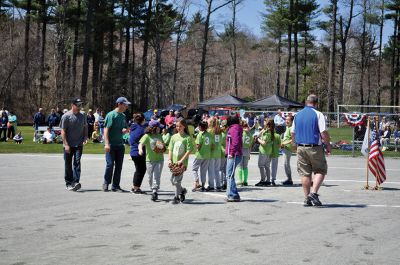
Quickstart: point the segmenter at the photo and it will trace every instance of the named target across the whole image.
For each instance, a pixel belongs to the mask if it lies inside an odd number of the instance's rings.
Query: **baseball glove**
[[[157,140],[154,146],[153,151],[157,153],[164,153],[166,149],[165,145],[162,141],[158,140]]]
[[[179,165],[176,163],[173,163],[169,164],[169,166],[170,170],[174,177],[175,176],[179,176],[183,174],[186,170],[186,166],[183,164]]]

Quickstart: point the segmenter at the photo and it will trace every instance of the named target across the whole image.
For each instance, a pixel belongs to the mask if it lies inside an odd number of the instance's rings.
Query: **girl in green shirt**
[[[292,153],[292,142],[291,129],[294,118],[292,115],[288,115],[285,120],[286,126],[286,130],[284,134],[282,144],[281,142],[281,147],[283,152],[284,160],[284,165],[285,171],[287,178],[288,179],[281,183],[284,185],[293,185],[293,183],[291,173],[290,161]]]
[[[221,164],[221,131],[219,123],[217,118],[213,117],[208,120],[208,127],[209,127],[208,131],[211,135],[212,139],[212,145],[211,156],[209,161],[208,172],[208,182],[209,184],[208,191],[212,191],[216,189],[217,191],[221,191],[221,183],[219,175]]]
[[[173,164],[184,165],[186,171],[188,164],[188,159],[190,154],[194,148],[193,142],[191,137],[189,134],[188,127],[186,122],[183,118],[179,118],[176,123],[176,127],[177,133],[171,137],[168,149],[169,149],[169,158],[168,163],[169,165]],[[175,192],[175,196],[172,202],[176,204],[185,200],[185,195],[187,192],[186,188],[182,188],[181,184],[183,177],[183,173],[178,176],[171,175],[171,181],[172,185],[176,188]]]
[[[211,151],[212,139],[211,135],[207,130],[208,126],[207,122],[203,121],[199,123],[199,128],[200,132],[197,135],[195,143],[196,145],[196,151],[192,169],[194,177],[194,186],[192,191],[194,192],[198,190],[199,187],[201,191],[206,191],[205,186],[206,179],[208,168],[209,161],[211,157]],[[201,186],[200,182],[201,180]],[[200,177],[199,175],[200,172]]]
[[[142,137],[139,142],[139,155],[144,155],[144,150],[145,148],[146,163],[147,173],[149,177],[149,183],[152,190],[152,200],[157,202],[158,198],[158,191],[160,187],[160,180],[163,167],[164,159],[163,154],[165,151],[165,146],[160,133],[160,128],[164,128],[157,120],[153,120],[149,122],[149,126],[145,129],[145,133]]]
[[[243,147],[242,151],[243,153],[243,157],[241,162],[238,167],[239,185],[244,186],[248,186],[248,181],[247,183],[248,177],[248,162],[250,158],[251,146],[252,148],[253,142],[253,138],[251,134],[250,129],[247,122],[246,121],[242,121],[243,133]]]
[[[225,190],[226,188],[227,183],[226,174],[226,156],[225,154],[227,129],[228,129],[226,120],[223,120],[221,123],[221,153],[220,172],[220,181],[222,185],[222,190]]]
[[[162,138],[166,146],[169,146],[170,141],[171,137],[171,135],[167,130],[165,127],[162,131]]]
[[[257,186],[267,186],[271,185],[276,186],[275,182],[276,178],[278,164],[279,152],[281,144],[281,139],[279,134],[275,133],[275,125],[273,119],[264,119],[264,128],[260,132],[258,139],[258,143],[260,143],[259,152],[258,166],[260,171],[261,178],[260,182],[255,185]]]

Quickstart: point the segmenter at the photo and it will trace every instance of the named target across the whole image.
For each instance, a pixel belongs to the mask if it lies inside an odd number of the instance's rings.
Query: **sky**
[[[262,14],[265,10],[264,0],[245,0],[238,8],[237,13],[237,17],[239,24],[241,28],[246,29],[253,34],[258,37],[262,37],[263,33],[261,29],[261,25],[263,20]],[[224,28],[224,23],[228,22],[231,18],[231,11],[228,7],[224,7],[216,12],[212,17],[212,21],[213,25],[218,31],[222,31]],[[383,38],[383,43],[387,42],[390,35],[392,35],[393,27],[393,22],[387,20],[385,23]],[[204,0],[193,0],[190,10],[190,12],[195,12],[200,9],[204,8]],[[316,30],[313,32],[319,42],[323,42],[325,32],[320,30]],[[328,5],[330,1],[328,0],[321,0],[317,1],[321,7],[320,8]],[[320,20],[328,20],[324,15],[320,15]]]

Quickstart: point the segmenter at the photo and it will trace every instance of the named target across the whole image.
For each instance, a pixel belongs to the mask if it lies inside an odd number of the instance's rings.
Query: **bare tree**
[[[184,0],[181,4],[178,17],[178,23],[176,31],[176,38],[174,62],[173,78],[172,93],[172,101],[173,105],[176,101],[176,97],[177,81],[178,74],[179,58],[179,54],[181,42],[184,32],[185,32],[187,12],[189,5],[189,0]]]
[[[214,8],[212,7],[213,3],[213,0],[205,0],[207,4],[207,13],[205,22],[205,26],[203,38],[203,40],[201,62],[199,91],[199,100],[200,102],[204,100],[204,96],[205,76],[206,62],[207,50],[208,40],[210,28],[210,18],[213,13],[223,7],[233,2],[233,0],[225,0],[225,2]]]
[[[339,39],[341,47],[340,62],[340,76],[339,80],[338,97],[338,103],[341,104],[343,103],[344,81],[345,69],[346,65],[347,49],[347,43],[351,26],[352,20],[355,16],[353,13],[354,7],[354,0],[350,0],[349,9],[349,15],[347,20],[347,24],[344,20],[342,16],[340,16],[339,21]]]
[[[327,94],[328,102],[328,111],[333,113],[334,109],[334,97],[335,85],[336,67],[335,63],[336,47],[336,34],[337,12],[337,0],[331,0],[332,8],[331,29],[331,37],[330,54],[329,65],[328,86],[328,96]]]

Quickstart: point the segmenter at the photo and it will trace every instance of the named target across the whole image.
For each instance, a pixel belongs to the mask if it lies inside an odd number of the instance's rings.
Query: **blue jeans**
[[[125,149],[124,145],[114,146],[110,145],[110,152],[105,154],[106,162],[106,167],[104,177],[104,184],[110,184],[112,181],[112,187],[115,188],[119,188],[122,168],[123,164]]]
[[[239,199],[240,197],[237,189],[235,180],[234,176],[236,167],[237,166],[239,165],[242,159],[242,156],[236,156],[232,158],[227,158],[226,170],[227,186],[227,195],[228,199]]]
[[[81,164],[80,162],[82,154],[83,149],[82,145],[77,147],[70,147],[70,152],[66,153],[64,148],[65,173],[65,181],[66,185],[71,185],[74,183],[79,183],[80,179],[81,169]],[[72,165],[73,163],[73,167],[72,169]]]

